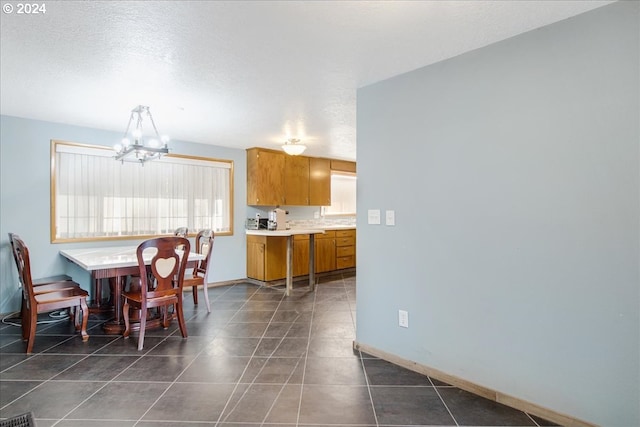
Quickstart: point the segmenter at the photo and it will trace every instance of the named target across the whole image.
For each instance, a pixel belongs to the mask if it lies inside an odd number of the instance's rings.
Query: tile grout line
[[[456,426],[459,426],[459,424],[454,416],[446,403],[439,392],[438,387],[436,387],[431,378],[427,374],[427,377],[439,398],[452,418]]]
[[[250,357],[249,356],[249,361],[243,370],[227,400],[216,422],[216,426],[222,422],[225,422],[237,407],[250,388],[255,382],[255,378],[244,391],[229,413],[225,413],[233,397],[240,386],[240,382],[245,374],[261,343],[267,333],[268,327],[271,323],[278,309],[281,305],[284,298],[284,293],[278,302],[278,304],[269,321]],[[239,312],[244,307],[251,298],[244,301],[244,304],[236,311]],[[263,371],[266,364],[261,367],[256,376]],[[251,295],[253,296],[258,293],[258,290]],[[284,335],[279,344],[284,340]],[[271,359],[271,355],[267,358],[267,359]],[[224,414],[224,420],[222,418]],[[275,351],[277,350],[277,346]]]
[[[83,357],[62,371],[53,376],[42,381],[41,383],[27,391],[12,401],[2,406],[0,410],[4,409],[8,406],[32,392],[42,387],[46,384],[52,382],[56,377],[65,372],[82,361],[86,359],[92,354],[109,345],[111,343],[108,343],[88,354]],[[70,336],[66,339],[46,348],[41,352],[33,354],[22,361],[5,369],[2,372],[6,371],[22,364],[29,360],[33,360],[38,356],[42,356],[47,357],[51,355],[55,356],[64,355],[65,353],[58,354],[54,353],[47,353],[45,352],[56,347],[76,337],[76,334]],[[64,417],[53,423],[52,427],[59,423],[67,414]],[[89,397],[90,397],[107,385],[105,384]],[[45,328],[43,332],[50,328],[51,328],[55,325],[52,325]],[[79,405],[72,409],[69,413],[76,409]],[[60,336],[58,333],[52,336]],[[54,323],[59,323],[59,321],[55,321]]]
[[[201,349],[185,367],[165,389],[158,397],[149,407],[138,419],[133,425],[133,427],[137,426],[143,419],[160,400],[161,398],[165,396],[168,391],[173,385],[177,383],[178,378],[186,371],[205,350],[205,348]],[[164,342],[170,337],[178,333],[178,329],[166,337],[155,346],[151,348],[147,354],[154,349]],[[212,301],[214,302],[218,299],[223,295],[229,292],[235,285],[229,289]],[[230,323],[231,317],[225,324],[225,326]],[[246,304],[246,300],[241,307],[235,311],[239,311],[244,304]],[[196,312],[190,319],[191,319],[197,316]],[[185,322],[186,325],[186,319]]]
[[[311,340],[311,336],[313,328],[313,322],[315,315],[316,306],[317,298],[317,293],[319,281],[316,277],[313,289],[313,300],[312,305],[311,316],[309,324],[309,331],[307,337],[307,345],[304,359],[300,391],[298,406],[295,425],[299,427],[300,421],[300,417],[304,392],[306,369],[308,361],[309,351]]]

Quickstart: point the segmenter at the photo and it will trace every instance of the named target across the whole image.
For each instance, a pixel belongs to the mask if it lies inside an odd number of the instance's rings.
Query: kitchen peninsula
[[[270,248],[268,245],[268,239],[276,239],[278,243],[283,242],[286,238],[286,256],[284,261],[286,284],[285,292],[286,296],[290,295],[293,285],[293,235],[310,235],[310,241],[308,254],[309,276],[309,290],[313,291],[315,283],[315,274],[314,237],[316,233],[325,233],[324,229],[312,229],[267,230],[246,230],[247,236],[247,277],[263,281],[266,279],[264,272],[268,264],[266,261]],[[283,265],[281,253],[278,256],[281,266]]]
[[[309,275],[309,287],[313,289],[316,273],[355,267],[355,225],[327,225],[329,226],[296,228],[285,230],[270,231],[266,230],[247,230],[247,277],[263,282],[272,282],[285,279],[288,293],[292,288],[293,277]]]

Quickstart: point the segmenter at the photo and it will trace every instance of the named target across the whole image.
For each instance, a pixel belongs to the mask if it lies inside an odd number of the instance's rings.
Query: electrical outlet
[[[399,310],[398,313],[398,322],[400,327],[408,328],[409,324],[408,311],[403,310]]]

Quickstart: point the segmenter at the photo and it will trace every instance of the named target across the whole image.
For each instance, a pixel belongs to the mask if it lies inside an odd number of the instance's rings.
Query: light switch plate
[[[398,313],[398,323],[400,327],[408,328],[409,326],[409,316],[408,311],[404,310],[399,310]]]
[[[381,222],[381,211],[378,209],[371,209],[369,210],[368,211],[368,224],[380,224]]]
[[[395,211],[393,210],[388,210],[384,213],[386,213],[386,225],[389,226],[394,226],[395,224]]]

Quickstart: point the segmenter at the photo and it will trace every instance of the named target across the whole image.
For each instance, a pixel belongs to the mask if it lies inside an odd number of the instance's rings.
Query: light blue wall
[[[0,269],[0,314],[18,310],[20,293],[17,287],[17,274],[11,254],[7,233],[14,232],[20,234],[29,247],[32,259],[32,274],[36,277],[65,273],[69,274],[86,289],[90,289],[90,277],[88,273],[63,260],[58,252],[63,249],[88,247],[96,243],[68,244],[50,244],[50,174],[49,163],[51,138],[87,144],[111,146],[121,138],[121,134],[93,129],[5,116],[0,116]],[[177,141],[172,141],[171,148],[173,153],[234,160],[234,236],[218,236],[215,240],[211,282],[246,278],[246,240],[244,232],[244,220],[246,216],[246,155],[244,150],[232,149],[216,146]],[[137,244],[140,240],[106,242],[112,246]]]
[[[640,248],[639,99],[639,2],[620,2],[358,90],[358,136],[357,342],[572,416],[606,426],[640,426],[639,405],[640,362],[639,271]],[[367,209],[394,209],[397,226],[367,225]],[[409,329],[398,327],[398,309],[409,310]]]

